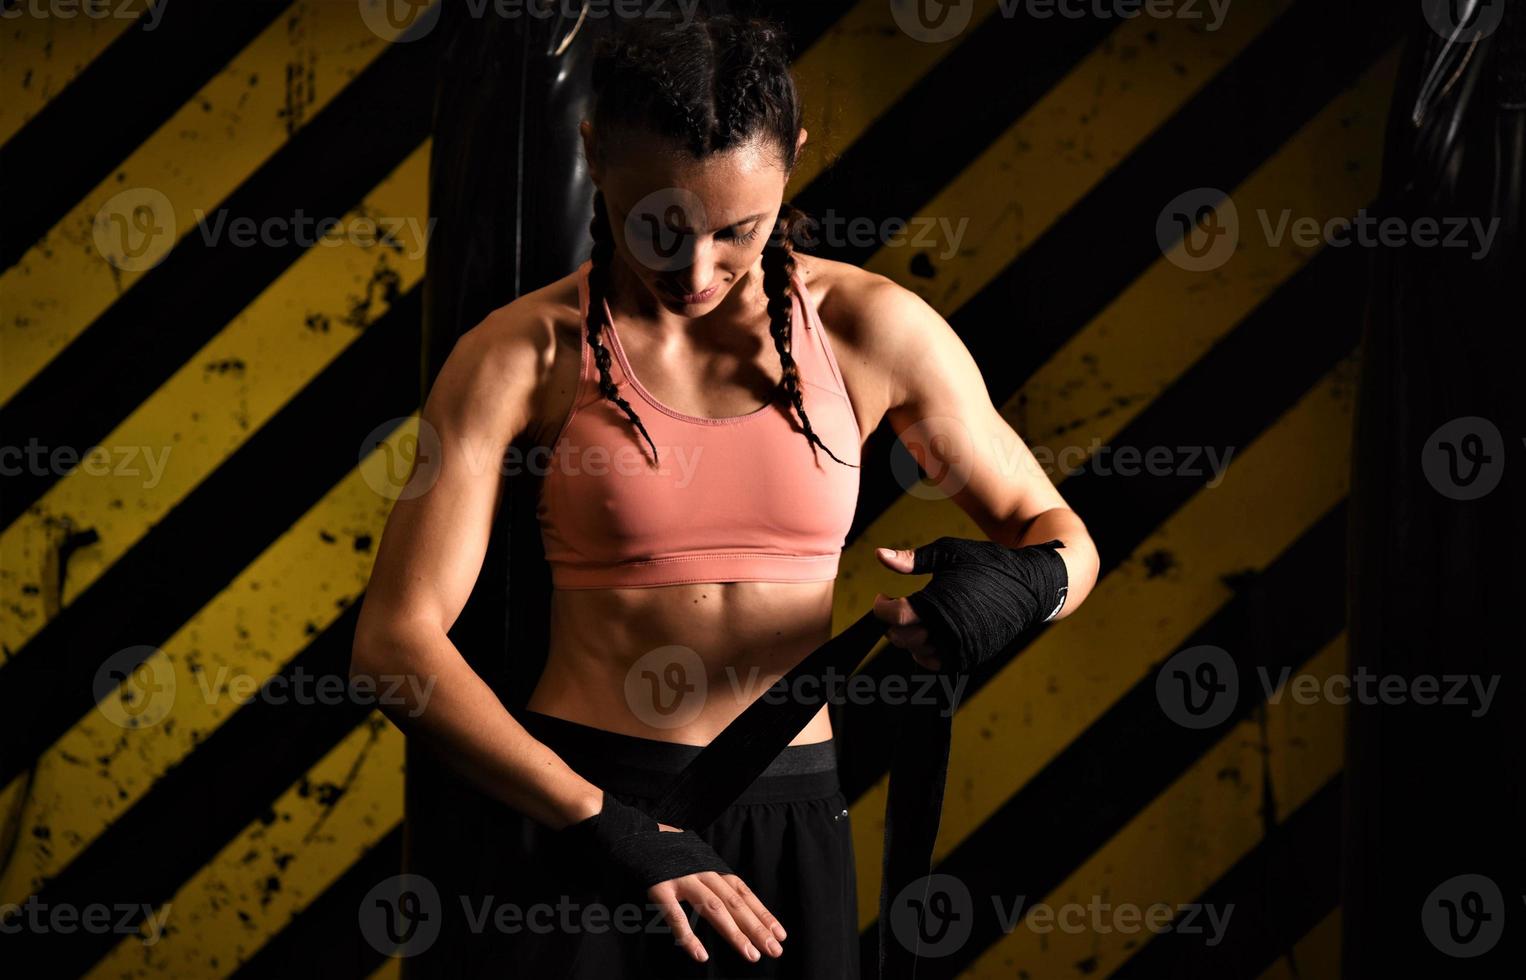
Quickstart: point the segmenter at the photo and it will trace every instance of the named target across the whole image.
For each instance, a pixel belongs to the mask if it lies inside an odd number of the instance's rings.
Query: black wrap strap
[[[987,542],[942,537],[919,551],[917,572],[934,574],[931,584],[907,599],[929,625],[929,635],[942,638],[943,672],[958,674],[968,665],[986,661],[1025,630],[1056,615],[1064,605],[1068,572],[1055,551],[1061,541],[1014,549]],[[930,685],[937,693],[934,703],[909,701],[898,707],[891,751],[879,909],[879,978],[909,980],[915,976],[921,931],[894,927],[907,918],[895,914],[895,904],[926,908],[926,894],[912,895],[906,890],[920,880],[924,891],[929,882],[946,782],[954,707],[944,685]],[[758,698],[704,748],[674,780],[652,812],[663,824],[699,828],[708,825],[748,787],[820,710],[820,703],[767,696]],[[812,652],[775,684],[781,690],[819,689],[828,677],[853,673],[889,628],[872,610]],[[915,661],[899,649],[888,654],[909,673],[914,670]],[[806,677],[817,683],[809,689],[799,685]],[[1011,559],[991,549],[1015,553]]]
[[[906,599],[926,625],[932,644],[944,653],[944,670],[955,674],[967,673],[1008,647],[1033,624],[1052,619],[1062,610],[1068,591],[1068,572],[1056,549],[1064,546],[1058,539],[1043,544],[1012,548],[993,542],[943,536],[915,550],[912,574],[934,574],[932,582]]]
[[[677,832],[660,830],[658,821],[638,808],[625,804],[605,790],[601,811],[592,817],[566,828],[563,832],[568,841],[589,847],[606,856],[610,862],[632,885],[644,890],[660,882],[706,871],[729,875],[734,873],[707,842],[690,828]]]

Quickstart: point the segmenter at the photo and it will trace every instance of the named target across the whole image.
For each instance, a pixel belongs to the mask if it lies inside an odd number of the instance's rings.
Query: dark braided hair
[[[681,142],[697,160],[762,138],[776,144],[785,172],[793,171],[802,111],[789,65],[783,29],[768,20],[725,15],[681,23],[641,20],[596,43],[592,72],[594,93],[591,120],[604,148],[612,133],[644,131]],[[791,351],[795,268],[793,232],[806,215],[785,201],[777,228],[762,252],[763,284],[773,339],[784,374],[772,397],[783,391],[799,419],[808,443],[845,465],[816,435],[806,413],[799,371]],[[603,304],[611,285],[610,268],[616,250],[603,193],[596,190],[590,231],[593,239],[586,332],[599,372],[601,394],[624,411],[657,455],[657,448],[634,409],[620,394],[610,375],[611,356],[600,338],[607,321]]]

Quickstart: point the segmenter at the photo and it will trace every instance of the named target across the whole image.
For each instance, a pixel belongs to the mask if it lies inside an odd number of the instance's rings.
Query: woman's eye
[[[752,231],[742,234],[736,229],[730,229],[721,236],[740,244],[747,244],[756,238],[758,234],[758,228],[755,226]]]

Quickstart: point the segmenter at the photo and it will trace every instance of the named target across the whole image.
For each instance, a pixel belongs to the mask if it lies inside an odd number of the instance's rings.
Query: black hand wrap
[[[912,574],[933,574],[930,584],[906,598],[928,630],[930,643],[936,648],[945,673],[966,673],[1005,648],[1032,625],[1054,618],[1063,607],[1068,589],[1068,572],[1056,549],[1064,546],[1058,539],[1037,545],[1012,548],[993,542],[943,536],[915,550]]]
[[[564,838],[575,845],[585,846],[604,856],[631,884],[644,890],[660,882],[706,871],[729,875],[734,873],[707,842],[691,830],[673,832],[660,830],[656,820],[638,808],[625,804],[605,790],[601,812],[564,830]]]

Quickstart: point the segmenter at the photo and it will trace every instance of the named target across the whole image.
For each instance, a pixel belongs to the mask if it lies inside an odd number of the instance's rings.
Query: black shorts
[[[592,854],[566,854],[544,827],[521,815],[504,832],[509,850],[503,896],[522,917],[514,930],[494,929],[506,976],[606,979],[615,978],[802,978],[840,980],[859,976],[859,938],[854,860],[847,804],[838,784],[835,742],[789,746],[736,802],[700,833],[780,921],[787,933],[782,957],[749,962],[685,903],[693,927],[710,956],[702,965],[674,945],[672,932],[644,895],[621,894]],[[582,776],[634,807],[653,804],[668,780],[699,753],[698,747],[614,733],[523,710],[515,717]]]

